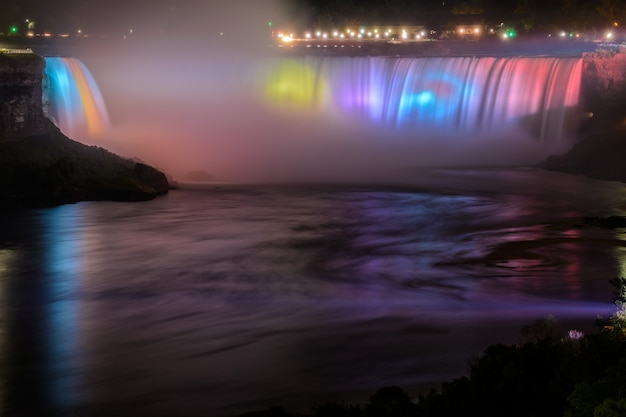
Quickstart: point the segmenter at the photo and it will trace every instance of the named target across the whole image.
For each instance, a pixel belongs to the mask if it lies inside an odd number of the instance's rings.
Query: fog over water
[[[238,2],[230,3],[190,3],[176,11],[184,22],[172,30],[129,34],[125,41],[96,43],[78,52],[98,83],[110,114],[112,131],[87,141],[127,156],[136,157],[158,167],[179,179],[191,170],[202,170],[222,181],[345,181],[402,178],[401,170],[415,166],[462,165],[527,165],[569,147],[578,109],[574,100],[563,98],[561,105],[549,104],[543,97],[523,111],[519,96],[527,93],[529,86],[513,87],[520,81],[505,74],[491,76],[490,87],[483,85],[490,73],[501,71],[482,62],[452,64],[462,69],[437,76],[450,65],[423,70],[431,80],[420,81],[422,70],[416,69],[404,76],[398,69],[411,63],[390,61],[376,64],[383,69],[370,69],[376,58],[330,58],[294,56],[269,39],[268,21],[284,22],[290,19],[287,9],[278,2]],[[480,112],[494,120],[518,117],[517,123],[496,124],[480,131],[465,127],[449,130],[459,120],[475,120]],[[537,84],[535,95],[553,96],[552,91],[573,90],[569,95],[577,96],[577,88]],[[362,117],[375,110],[374,98],[389,107],[379,117]],[[553,118],[564,132],[538,127],[548,117]],[[349,110],[341,97],[363,97],[361,104],[350,104]],[[526,64],[516,72],[535,75]],[[397,113],[398,122],[389,122],[389,114]],[[556,72],[552,79],[568,78]],[[402,121],[416,119],[415,125]],[[399,68],[385,70],[391,64]],[[547,132],[537,135],[537,129]]]

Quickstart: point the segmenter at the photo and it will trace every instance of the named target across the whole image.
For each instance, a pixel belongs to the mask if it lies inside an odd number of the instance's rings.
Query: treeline
[[[556,319],[550,316],[522,328],[522,341],[514,345],[497,344],[489,347],[471,364],[468,375],[443,384],[440,389],[413,398],[400,387],[386,387],[377,391],[365,405],[338,403],[328,403],[314,406],[308,414],[294,414],[280,407],[248,413],[241,417],[445,417],[472,416],[495,417],[625,417],[626,412],[626,288],[625,279],[614,279],[617,313],[606,321],[598,321],[599,330],[596,334],[585,335],[572,330],[565,336]]]
[[[540,31],[556,27],[565,30],[600,30],[609,27],[620,27],[626,23],[626,0],[563,0],[548,2],[541,0],[427,0],[418,2],[411,0],[300,0],[302,6],[308,10],[311,17],[310,25],[327,29],[355,25],[390,24],[404,25],[417,24],[448,24],[452,22],[465,23],[481,23],[491,25],[502,23],[518,26],[519,30]]]

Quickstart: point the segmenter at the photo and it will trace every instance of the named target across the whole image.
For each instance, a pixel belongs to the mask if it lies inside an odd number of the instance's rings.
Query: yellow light
[[[319,108],[324,108],[329,94],[329,88],[323,77],[318,77],[316,73],[303,63],[297,60],[288,60],[283,62],[268,76],[265,91],[266,98],[279,109],[290,110],[309,110]]]

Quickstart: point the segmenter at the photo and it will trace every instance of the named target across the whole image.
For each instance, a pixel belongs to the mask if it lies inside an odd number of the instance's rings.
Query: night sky
[[[260,1],[244,0],[229,1],[223,0],[132,0],[60,0],[52,2],[44,0],[2,0],[0,4],[0,9],[4,11],[0,17],[2,28],[17,24],[22,26],[26,18],[37,22],[37,31],[63,32],[71,33],[79,29],[91,33],[115,34],[132,29],[139,32],[150,33],[160,32],[169,33],[183,32],[198,28],[209,31],[216,26],[241,26],[248,23],[253,19],[260,22],[285,16],[288,10],[293,10],[291,6],[286,7],[277,0]]]
[[[71,33],[79,29],[92,33],[116,34],[132,29],[145,33],[166,33],[171,34],[198,31],[210,31],[218,26],[243,28],[247,25],[259,25],[268,21],[309,27],[316,24],[342,24],[347,21],[375,24],[417,24],[426,19],[437,20],[442,24],[464,15],[470,18],[484,20],[513,19],[530,27],[538,27],[556,24],[566,24],[581,27],[599,26],[605,21],[621,21],[626,13],[626,1],[614,0],[608,13],[598,12],[603,4],[598,0],[568,0],[549,2],[533,0],[305,0],[59,0],[51,2],[46,0],[0,0],[0,31],[6,31],[10,25],[23,24],[26,18],[36,21],[38,31],[62,32]]]

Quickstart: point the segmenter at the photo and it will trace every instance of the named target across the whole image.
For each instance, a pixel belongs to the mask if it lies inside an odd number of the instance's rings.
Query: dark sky
[[[85,32],[119,34],[132,28],[138,33],[167,33],[165,34],[234,31],[244,32],[249,29],[254,31],[271,20],[280,24],[291,22],[308,27],[315,22],[338,22],[347,17],[353,17],[362,22],[409,23],[413,20],[435,15],[444,16],[443,24],[451,14],[454,7],[463,4],[480,6],[486,18],[513,17],[517,19],[531,17],[535,23],[551,24],[559,20],[581,26],[588,25],[596,17],[600,0],[560,0],[549,2],[542,0],[0,0],[0,33],[15,23],[24,26],[24,19],[28,18],[37,21],[37,31],[72,32],[82,28]],[[570,5],[568,14],[562,5]]]
[[[273,19],[284,19],[288,9],[292,8],[299,1],[265,0],[9,0],[0,0],[0,10],[4,10],[0,18],[5,31],[7,25],[16,24],[24,25],[23,19],[28,18],[37,22],[37,30],[57,32],[62,31],[70,32],[79,29],[95,33],[100,32],[114,33],[132,28],[138,31],[177,31],[210,30],[214,28],[242,27],[246,25]]]

